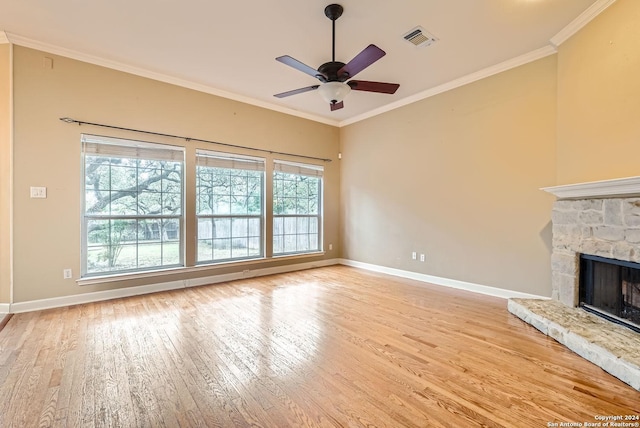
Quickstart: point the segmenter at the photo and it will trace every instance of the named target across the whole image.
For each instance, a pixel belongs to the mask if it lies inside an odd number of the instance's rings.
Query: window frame
[[[194,210],[195,214],[196,240],[195,238],[195,266],[210,265],[215,265],[245,261],[266,259],[266,220],[265,216],[266,210],[266,158],[200,149],[196,149],[196,182],[195,193],[196,201]],[[258,214],[243,213],[239,214],[233,214],[230,207],[229,214],[200,214],[199,209],[201,193],[199,183],[200,177],[199,173],[201,167],[233,171],[260,171],[260,209]],[[213,222],[220,219],[229,219],[231,235],[233,232],[233,226],[234,220],[244,220],[259,219],[259,236],[249,236],[250,225],[247,226],[247,235],[240,238],[246,238],[248,243],[250,238],[258,238],[260,247],[258,254],[233,257],[233,234],[227,238],[231,242],[230,251],[230,257],[216,259],[213,244],[216,238],[212,236],[212,258],[200,260],[200,243],[205,240],[200,237],[199,227],[202,219],[209,219]],[[201,165],[203,159],[211,159],[208,165]],[[234,195],[248,198],[252,197],[247,189],[247,195]],[[216,196],[212,192],[211,197]],[[230,193],[230,197],[235,196]]]
[[[143,141],[85,134],[81,134],[81,265],[81,278],[110,277],[126,274],[143,273],[185,267],[185,164],[185,147]],[[97,157],[147,160],[164,160],[176,162],[180,165],[179,204],[179,214],[158,214],[152,215],[130,214],[103,214],[87,213],[87,179],[86,172],[88,156]],[[136,248],[136,267],[125,269],[113,269],[90,272],[89,267],[89,230],[88,226],[91,221],[109,221],[109,235],[111,240],[111,221],[135,221],[135,244],[125,244]],[[164,248],[162,236],[160,231],[160,265],[140,267],[139,251],[141,244],[139,224],[144,221],[165,223],[172,220],[177,221],[179,231],[177,235],[178,251],[178,263],[163,264]],[[172,154],[165,159],[154,158],[150,159],[151,155],[159,152]],[[136,165],[136,187],[139,179],[139,167]],[[110,178],[109,189],[101,189],[109,192],[113,192]],[[136,202],[141,193],[140,189],[136,189]],[[161,199],[165,192],[160,190]]]
[[[323,251],[324,221],[324,166],[318,165],[287,161],[278,159],[274,159],[272,173],[272,200],[273,200],[271,229],[272,235],[272,257],[277,258],[282,257],[321,253]],[[276,201],[278,198],[276,194],[276,181],[278,173],[317,178],[318,180],[317,199],[317,214],[297,214],[276,213]],[[287,234],[284,233],[276,235],[276,219],[281,219],[292,218],[298,219],[300,218],[315,219],[317,222],[317,245],[315,249],[276,252],[276,237],[281,235],[283,239],[282,247],[284,251],[284,238]],[[294,234],[297,238],[301,233],[296,233]],[[296,247],[298,241],[296,237]],[[283,230],[284,228],[284,220],[283,221]]]

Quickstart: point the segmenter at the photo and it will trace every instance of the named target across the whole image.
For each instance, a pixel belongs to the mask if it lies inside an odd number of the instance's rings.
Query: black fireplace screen
[[[634,324],[640,327],[640,264],[601,257],[582,254],[580,258],[579,295],[581,305],[593,308]]]

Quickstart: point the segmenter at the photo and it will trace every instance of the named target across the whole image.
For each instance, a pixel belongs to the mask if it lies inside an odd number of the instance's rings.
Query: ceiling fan
[[[282,98],[310,91],[317,89],[325,100],[330,103],[331,112],[345,107],[343,100],[351,90],[391,94],[395,94],[400,84],[356,80],[348,80],[387,54],[383,50],[372,44],[368,46],[346,64],[335,60],[335,21],[343,14],[343,7],[338,4],[330,4],[325,8],[324,13],[332,22],[332,61],[322,64],[317,70],[299,61],[288,55],[277,57],[276,60],[312,76],[320,80],[321,84],[293,90],[273,95],[277,98]]]

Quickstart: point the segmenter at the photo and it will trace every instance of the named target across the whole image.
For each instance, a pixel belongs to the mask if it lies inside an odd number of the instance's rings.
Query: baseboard
[[[332,259],[258,269],[251,269],[248,274],[241,272],[211,276],[186,280],[168,282],[96,292],[15,303],[6,306],[6,311],[3,311],[4,306],[0,304],[0,313],[20,313],[95,302],[158,292],[218,283],[236,280],[297,271],[339,264],[339,259]]]
[[[97,292],[93,292],[67,296],[36,300],[14,303],[10,305],[10,313],[19,313],[35,311],[95,302],[114,299],[177,289],[185,287],[184,281],[174,281],[162,283],[117,289]]]
[[[249,278],[297,271],[340,264],[414,280],[421,282],[459,289],[506,299],[513,298],[537,298],[546,299],[547,297],[530,294],[488,286],[397,269],[345,259],[330,259],[325,260],[257,269],[253,269],[246,275],[244,271],[179,281],[166,282],[142,286],[132,287],[60,297],[7,304],[0,304],[0,314],[7,313],[20,313],[95,302],[158,292],[225,282]]]
[[[10,304],[8,304],[0,303],[0,316],[4,315],[2,314],[6,314],[10,313]]]
[[[550,297],[541,296],[525,293],[467,282],[424,274],[371,264],[345,259],[340,259],[340,264],[348,266],[360,268],[371,271],[414,280],[426,283],[458,289],[505,299],[516,298],[524,298],[547,299]]]

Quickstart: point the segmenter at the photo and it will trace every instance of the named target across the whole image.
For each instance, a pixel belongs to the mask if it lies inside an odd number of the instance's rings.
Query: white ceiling
[[[280,0],[241,2],[209,0],[0,0],[0,28],[11,42],[21,45],[46,48],[50,51],[142,74],[327,123],[344,124],[415,98],[439,86],[519,56],[550,46],[550,40],[587,9],[595,6],[596,0],[379,0],[339,0],[345,12],[336,22],[336,60],[346,63],[372,42],[388,54],[359,74],[356,79],[400,83],[400,89],[393,95],[352,91],[345,100],[345,108],[332,112],[316,91],[278,99],[273,94],[320,83],[312,77],[276,61],[275,56],[289,55],[314,68],[331,59],[331,22],[323,13],[328,0]],[[401,37],[418,24],[440,39],[433,46],[418,48]]]

